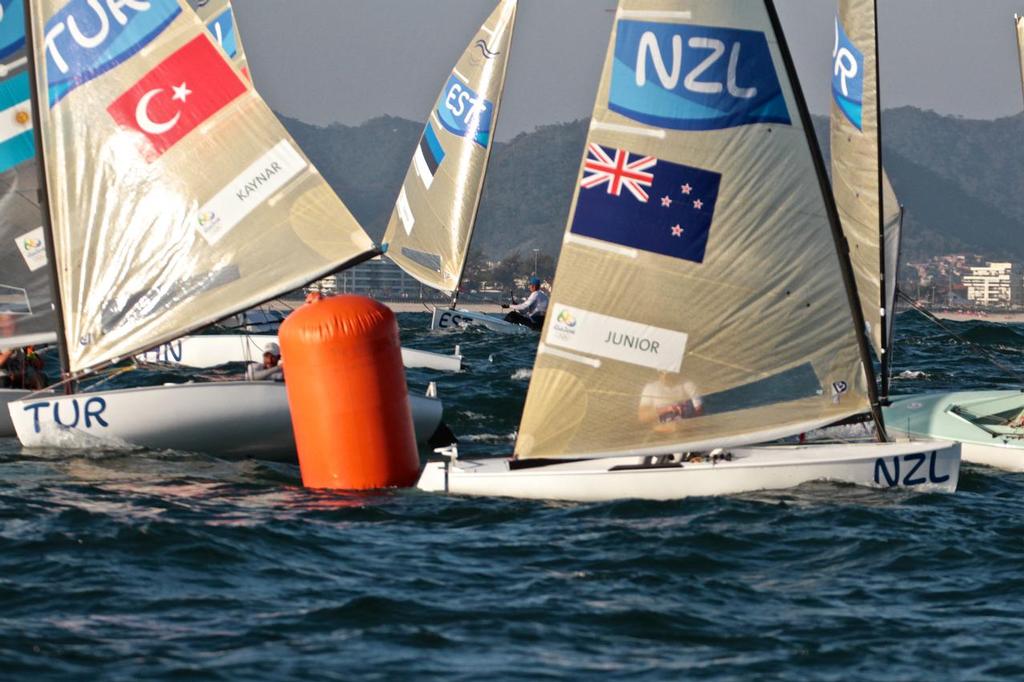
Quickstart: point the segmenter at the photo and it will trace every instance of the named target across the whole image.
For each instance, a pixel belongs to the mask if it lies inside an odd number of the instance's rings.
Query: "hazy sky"
[[[277,111],[310,122],[355,124],[385,113],[423,121],[460,53],[496,4],[495,0],[233,0],[257,88]],[[1020,112],[1023,107],[1012,22],[1013,12],[1024,12],[1024,0],[880,0],[883,107],[910,105],[971,118],[996,118]],[[504,139],[535,126],[589,116],[609,36],[615,0],[520,0],[520,11],[498,137]],[[827,113],[835,0],[776,0],[812,111]]]

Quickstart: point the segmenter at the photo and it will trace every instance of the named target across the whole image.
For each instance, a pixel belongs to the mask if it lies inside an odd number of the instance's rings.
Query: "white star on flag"
[[[178,86],[173,86],[172,89],[174,93],[172,100],[176,100],[185,103],[189,95],[193,92],[187,88],[187,83],[183,82]]]
[[[661,202],[662,206],[667,208],[671,207],[671,206],[673,202],[671,198],[667,196],[666,196],[661,199]]]
[[[682,236],[684,231],[681,225],[677,224],[671,228],[672,235],[677,238]]]
[[[688,184],[684,184],[681,188],[683,194],[686,195],[690,195],[692,191],[692,187],[687,183]]]
[[[703,202],[699,199],[695,201],[694,200],[693,205],[695,209],[700,210],[703,208]]]

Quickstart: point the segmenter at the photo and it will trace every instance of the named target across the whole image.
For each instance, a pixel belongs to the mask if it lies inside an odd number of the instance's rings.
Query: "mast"
[[[457,305],[460,291],[471,248],[483,194],[485,190],[488,176],[488,169],[485,168],[483,182],[476,197],[472,220],[473,228],[470,232],[466,247],[466,257],[463,261],[453,292],[450,308],[454,309]],[[505,62],[502,74],[501,90],[497,99],[492,125],[491,136],[492,144],[496,144],[496,137],[502,106],[502,102],[508,65],[510,59],[518,15],[518,0],[515,0],[515,14],[510,29],[507,49],[509,53],[508,58]],[[488,168],[490,163],[490,156],[488,156],[487,162]]]
[[[849,257],[849,246],[843,233],[837,208],[809,111],[773,0],[764,0],[767,12],[778,40],[778,47],[791,84],[807,142],[809,146],[820,189],[839,256],[841,274],[845,285],[848,302],[853,319],[861,362],[867,381],[867,390],[871,406],[871,415],[875,424],[877,438],[881,441],[887,440],[875,376],[865,332],[866,325],[857,294],[856,283]]]
[[[30,0],[24,0],[26,51],[29,71],[30,104],[33,126],[33,133],[38,173],[39,190],[38,195],[50,280],[51,292],[57,327],[57,343],[60,359],[62,381],[71,378],[70,364],[63,313],[63,309],[52,225],[45,157],[43,150],[43,142],[41,118],[41,99],[37,80],[38,72],[35,51],[33,13]],[[65,392],[69,394],[73,393],[73,384],[69,381],[65,386]]]

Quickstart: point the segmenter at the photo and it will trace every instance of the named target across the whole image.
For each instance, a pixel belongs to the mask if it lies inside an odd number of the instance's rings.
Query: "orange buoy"
[[[419,460],[401,352],[397,319],[389,308],[366,297],[344,295],[311,301],[290,315],[280,327],[279,335],[288,397],[303,483],[306,487],[359,490],[414,486],[419,474]]]

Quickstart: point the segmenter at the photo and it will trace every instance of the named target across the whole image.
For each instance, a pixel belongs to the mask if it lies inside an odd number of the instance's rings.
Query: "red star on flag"
[[[695,201],[694,200],[693,205],[695,209],[700,210],[703,208],[703,202],[699,199]]]
[[[671,228],[672,236],[674,237],[681,238],[684,232],[683,228],[677,224]]]
[[[673,202],[671,198],[667,196],[666,196],[661,199],[661,203],[663,207],[670,208]]]
[[[690,195],[692,191],[692,187],[687,183],[687,184],[682,185],[681,190],[684,195]]]

